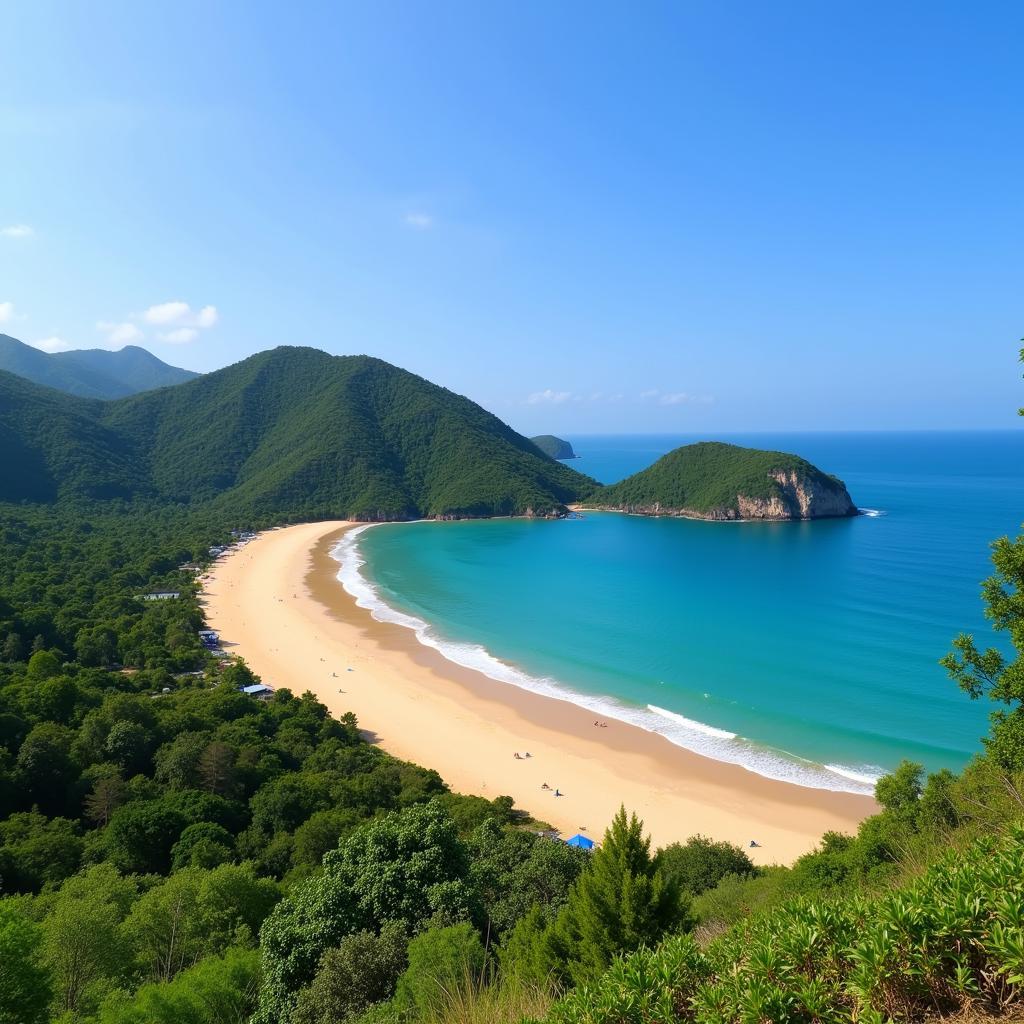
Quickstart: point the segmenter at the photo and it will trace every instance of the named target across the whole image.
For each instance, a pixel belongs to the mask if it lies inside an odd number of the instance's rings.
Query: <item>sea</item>
[[[972,633],[981,644],[1006,647],[984,618],[979,582],[990,572],[990,542],[1017,533],[1024,518],[1024,429],[993,432],[901,432],[750,434],[716,437],[734,443],[796,453],[843,479],[862,514],[851,519],[790,523],[722,523],[595,513],[559,520],[505,520],[388,524],[352,531],[337,548],[340,581],[376,618],[412,628],[421,642],[498,681],[580,704],[602,719],[626,721],[698,753],[777,779],[818,788],[869,794],[877,778],[907,758],[932,770],[961,768],[980,747],[991,708],[963,694],[938,663],[960,631]],[[569,436],[580,457],[568,464],[608,484],[640,470],[674,447],[702,438],[682,435]]]

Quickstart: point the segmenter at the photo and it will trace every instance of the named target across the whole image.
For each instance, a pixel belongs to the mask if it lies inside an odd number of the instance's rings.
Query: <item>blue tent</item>
[[[567,846],[590,850],[595,846],[594,841],[580,834],[576,834],[565,842]]]

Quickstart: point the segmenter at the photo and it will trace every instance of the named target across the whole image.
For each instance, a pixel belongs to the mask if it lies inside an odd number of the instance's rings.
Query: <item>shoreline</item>
[[[240,654],[267,685],[312,692],[336,714],[353,711],[368,738],[395,756],[437,770],[453,790],[489,797],[512,795],[518,807],[552,824],[566,836],[582,830],[598,840],[621,802],[642,817],[657,846],[699,833],[747,847],[753,838],[761,845],[749,852],[756,863],[787,863],[816,846],[825,830],[850,831],[877,808],[871,798],[766,779],[744,768],[693,753],[656,734],[612,718],[606,729],[594,730],[594,713],[571,702],[522,689],[453,663],[401,624],[377,621],[342,587],[332,550],[347,530],[368,524],[333,521],[271,530],[219,560],[205,579],[204,597],[208,620],[231,653]],[[559,799],[541,788],[543,781],[565,794]],[[532,756],[517,761],[512,754],[529,750]]]

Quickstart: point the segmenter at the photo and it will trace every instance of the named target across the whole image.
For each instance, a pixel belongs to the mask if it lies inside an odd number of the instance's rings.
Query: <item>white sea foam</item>
[[[858,509],[859,514],[868,517],[872,517],[872,518],[885,516],[887,513],[883,510],[864,508]]]
[[[670,720],[684,728],[692,730],[714,738],[731,740],[737,738],[737,734],[689,719],[679,714],[648,703],[647,708],[650,712]]]
[[[866,794],[871,794],[877,777],[868,774],[872,769],[819,764],[786,752],[763,746],[736,734],[653,705],[642,707],[626,704],[614,698],[579,692],[552,678],[531,675],[495,657],[481,645],[444,639],[427,621],[391,607],[361,571],[365,561],[359,549],[359,536],[367,529],[389,524],[368,524],[348,531],[331,553],[340,566],[337,577],[346,591],[378,621],[393,623],[414,631],[419,642],[436,650],[455,664],[477,671],[497,681],[580,706],[602,718],[619,720],[663,737],[676,745],[713,759],[734,764],[762,776],[811,788]]]

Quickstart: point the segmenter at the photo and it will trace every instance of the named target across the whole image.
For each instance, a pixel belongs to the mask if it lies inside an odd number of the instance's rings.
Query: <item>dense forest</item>
[[[421,517],[556,513],[595,486],[594,482],[541,453],[533,444],[471,401],[378,359],[362,356],[333,356],[311,349],[282,347],[184,383],[111,402],[89,401],[35,385],[0,371],[0,437],[9,471],[0,482],[0,500],[38,502],[118,499],[166,506],[213,507],[224,515],[305,518],[407,519]]]
[[[205,649],[196,569],[236,532],[286,520],[288,515],[202,503],[91,497],[60,479],[52,501],[0,506],[0,1024],[521,1024],[668,1024],[681,1021],[911,1021],[969,1012],[992,1018],[1019,1010],[1024,979],[1024,659],[1024,538],[998,540],[983,595],[990,620],[1010,643],[1004,652],[980,649],[960,636],[943,662],[957,684],[995,708],[984,750],[960,776],[907,763],[877,784],[881,811],[851,836],[831,834],[791,867],[755,868],[741,849],[695,834],[681,821],[679,843],[652,851],[641,821],[623,809],[592,854],[570,848],[506,799],[454,794],[433,770],[395,760],[364,740],[351,714],[336,721],[312,695],[279,690],[265,703],[239,691],[255,679],[244,664]],[[136,399],[100,414],[75,406],[98,433],[76,439],[103,463],[104,432],[159,431],[163,415],[143,416]],[[146,479],[169,488],[186,459],[186,444]],[[229,452],[209,451],[212,466],[227,466]],[[197,416],[192,437],[212,439]],[[146,601],[156,589],[178,596]]]

